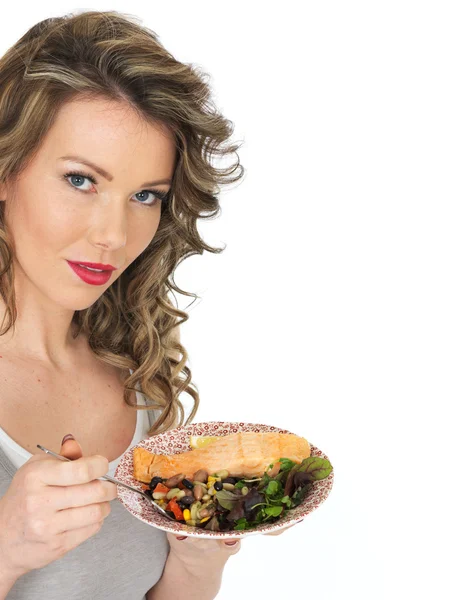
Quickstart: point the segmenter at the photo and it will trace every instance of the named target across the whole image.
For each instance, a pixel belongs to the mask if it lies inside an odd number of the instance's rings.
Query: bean
[[[193,497],[193,491],[189,489],[184,490],[185,492],[185,496],[192,497]]]
[[[185,488],[192,490],[194,486],[194,484],[188,479],[186,478],[182,480],[182,484],[186,487]]]
[[[214,485],[213,485],[209,488],[207,493],[211,496],[213,495],[215,490]]]
[[[195,487],[195,485],[200,485],[204,487],[206,490],[207,488],[207,487],[206,483],[204,483],[200,481],[194,480],[193,482]]]
[[[206,495],[202,496],[201,500],[204,501],[210,500],[211,498],[212,497],[208,494],[204,494]]]
[[[181,490],[181,492],[180,490],[176,496],[176,499],[179,500],[183,498],[186,494],[185,490]]]
[[[158,483],[162,483],[163,481],[162,477],[154,476],[151,480],[149,484],[149,487],[150,489],[154,489],[157,485]]]
[[[209,517],[213,515],[215,511],[215,509],[214,505],[209,505],[199,510],[198,514],[198,518],[203,519],[201,518]]]
[[[241,491],[242,495],[246,495],[247,494],[249,490],[247,486],[243,486],[241,489]]]
[[[208,477],[208,473],[205,469],[201,469],[197,471],[196,472],[193,477],[194,483],[195,483],[195,481],[204,483],[205,482],[207,481]]]
[[[161,499],[166,498],[166,492],[153,492],[153,498],[154,500],[158,500]]]
[[[204,488],[200,484],[196,484],[198,485],[195,485],[193,490],[194,498],[197,500],[201,500],[201,499],[205,492],[204,493]]]
[[[233,477],[225,477],[227,478],[222,478],[222,483],[229,483],[236,484],[237,482],[237,478]]]
[[[176,496],[181,490],[180,489],[176,487],[177,488],[173,488],[168,492],[167,493],[166,498],[169,500]]]
[[[224,483],[223,486],[224,489],[230,491],[235,489],[235,485],[230,483]]]
[[[194,498],[191,496],[192,497],[186,496],[185,496],[180,500],[180,504],[183,506],[187,506],[188,507],[195,502]]]
[[[220,479],[225,478],[229,476],[229,471],[225,470],[221,470],[216,473],[216,476],[222,478]]]
[[[165,481],[165,485],[170,488],[174,488],[180,484],[185,477],[185,474],[178,474],[171,477]]]
[[[195,521],[197,519],[197,515],[199,510],[201,507],[201,502],[199,501],[192,504],[190,509],[191,513],[191,519]]]

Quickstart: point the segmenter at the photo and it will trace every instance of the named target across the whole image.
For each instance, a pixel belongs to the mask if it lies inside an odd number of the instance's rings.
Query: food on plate
[[[135,448],[133,452],[134,475],[137,480],[147,484],[145,492],[175,519],[188,525],[212,531],[224,531],[249,529],[261,524],[276,522],[286,511],[299,505],[307,496],[313,481],[328,477],[333,468],[328,460],[310,455],[310,447],[306,440],[293,434],[267,433],[243,433],[219,437],[201,448],[177,455],[155,455],[142,448]],[[176,456],[182,457],[182,462],[155,462],[156,458],[173,460]],[[218,457],[222,460],[221,467],[225,464],[227,468],[216,468]],[[194,468],[189,461],[188,455],[196,457]],[[232,438],[227,445],[215,446],[219,441],[226,442],[228,438]],[[291,451],[280,455],[276,450],[280,448]],[[239,460],[229,452],[239,450]],[[273,453],[278,454],[269,462],[266,457],[272,457]],[[224,453],[224,448],[228,448],[228,454]]]
[[[191,435],[189,438],[190,447],[193,449],[202,448],[206,447],[209,443],[215,440],[219,439],[219,436],[195,436]]]
[[[267,465],[281,457],[286,457],[299,464],[306,458],[310,456],[310,446],[306,439],[293,434],[286,434],[275,432],[241,432],[219,437],[211,441],[203,448],[199,448],[178,454],[166,455],[153,454],[141,447],[135,448],[133,452],[133,460],[134,478],[142,482],[149,483],[154,476],[169,478],[175,473],[184,473],[187,478],[191,478],[200,469],[206,469],[210,474],[221,470],[225,464],[230,476],[261,477]]]

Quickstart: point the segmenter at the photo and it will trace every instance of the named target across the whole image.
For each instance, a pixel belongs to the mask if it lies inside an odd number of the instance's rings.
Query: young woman
[[[172,281],[175,267],[189,255],[222,251],[207,245],[197,232],[197,219],[217,215],[219,186],[239,180],[243,171],[238,161],[225,170],[214,167],[210,158],[235,152],[238,146],[229,144],[233,126],[213,108],[208,87],[199,71],[176,60],[160,43],[154,33],[125,16],[112,12],[83,12],[37,23],[0,59],[0,598],[58,600],[62,598],[149,600],[214,598],[219,590],[223,569],[229,557],[239,551],[240,543],[178,538],[146,525],[131,516],[117,499],[116,485],[97,478],[113,473],[124,452],[143,438],[193,421],[199,400],[177,331],[188,316],[169,300],[170,289],[189,296]],[[186,422],[179,396],[183,390],[192,396],[195,404]],[[39,443],[75,460],[64,463],[40,452]]]

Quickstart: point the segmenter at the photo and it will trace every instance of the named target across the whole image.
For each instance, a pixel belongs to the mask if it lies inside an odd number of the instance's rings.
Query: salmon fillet
[[[310,456],[310,446],[306,439],[293,434],[283,434],[275,432],[264,432],[260,433],[246,432],[241,432],[220,437],[209,443],[205,448],[191,450],[180,454],[164,455],[154,454],[141,447],[135,448],[133,452],[133,466],[135,479],[148,484],[155,475],[165,479],[180,473],[184,473],[186,477],[192,479],[194,473],[200,469],[205,469],[210,475],[226,468],[230,476],[241,477],[261,477],[270,464],[275,462],[280,458],[287,458],[299,464],[306,458]]]

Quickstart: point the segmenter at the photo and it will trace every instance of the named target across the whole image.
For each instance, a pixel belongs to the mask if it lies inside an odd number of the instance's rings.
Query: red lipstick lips
[[[69,261],[67,261],[69,265],[79,278],[91,285],[102,285],[106,284],[112,275],[112,271],[116,269],[116,268],[110,265],[104,265],[97,263],[76,263]],[[89,269],[101,269],[101,271],[94,271]]]
[[[104,270],[104,271],[111,270],[116,270],[117,268],[113,266],[109,265],[105,265],[100,263],[82,262],[79,262],[77,263],[72,263],[74,264],[78,264],[92,268]]]

